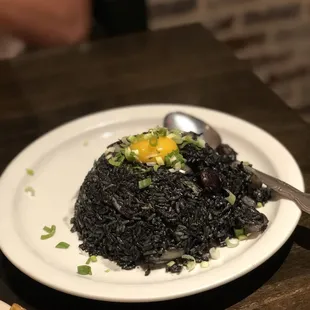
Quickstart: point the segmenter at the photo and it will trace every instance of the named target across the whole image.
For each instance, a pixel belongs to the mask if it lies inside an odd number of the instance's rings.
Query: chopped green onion
[[[154,136],[150,138],[149,141],[150,146],[155,147],[157,146],[158,142],[158,138],[155,136]]]
[[[157,127],[156,132],[159,136],[167,136],[168,130],[167,128],[163,127]]]
[[[128,161],[133,161],[135,160],[137,156],[135,150],[132,151],[130,147],[127,147],[124,152],[125,156]]]
[[[197,145],[201,147],[202,148],[206,147],[205,146],[205,140],[203,140],[203,139],[199,137],[197,140]]]
[[[156,173],[157,171],[158,170],[160,166],[159,165],[155,165],[153,168]]]
[[[79,265],[81,266],[77,266],[77,273],[81,275],[92,275],[91,267],[87,265]]]
[[[113,157],[107,161],[110,163],[110,164],[117,167],[121,165],[125,158],[123,155],[119,155],[121,156]]]
[[[144,134],[143,137],[144,140],[148,140],[152,138],[153,136],[153,134],[151,133],[146,133],[148,134]]]
[[[45,240],[50,238],[53,237],[56,231],[56,226],[54,225],[52,225],[50,229],[50,232],[49,233],[45,235],[41,235],[41,240]],[[44,229],[45,231],[47,230],[45,229]]]
[[[56,246],[56,248],[64,249],[68,249],[70,246],[68,243],[64,242],[59,242]]]
[[[184,158],[179,152],[179,150],[176,150],[172,152],[165,156],[165,163],[168,167],[172,167],[178,162],[182,163],[181,164],[185,163],[185,159]]]
[[[209,262],[207,261],[202,261],[200,264],[201,268],[208,268],[209,266]]]
[[[160,166],[165,164],[163,159],[161,159],[163,158],[159,156],[155,158],[158,165],[160,165]]]
[[[250,162],[244,161],[241,163],[246,166],[250,166],[252,164],[248,163]]]
[[[90,256],[86,262],[87,265],[91,263],[92,262],[97,262],[97,257],[95,256]]]
[[[240,235],[244,235],[244,229],[234,229],[234,232],[237,239]]]
[[[105,272],[108,273],[112,270],[109,269],[106,269]]]
[[[216,260],[220,258],[220,252],[219,248],[212,247],[214,248],[211,248],[209,252],[212,259]]]
[[[186,268],[190,271],[191,271],[195,268],[196,264],[196,261],[194,257],[190,255],[185,255],[187,254],[183,255],[182,254],[182,258],[188,260],[189,260],[186,265]]]
[[[50,227],[44,226],[43,229],[45,232],[50,233],[52,232],[52,229]]]
[[[229,196],[225,198],[231,205],[235,205],[234,204],[236,200],[236,196],[228,190],[227,191],[229,194]]]
[[[167,136],[167,137],[171,139],[178,144],[182,144],[183,143],[183,139],[182,139],[181,135],[176,134],[172,133]]]
[[[184,184],[192,190],[196,195],[200,193],[201,191],[199,187],[193,182],[189,181],[183,181],[183,185]]]
[[[175,265],[175,261],[171,261],[167,263],[168,268],[169,267],[173,267],[171,266]]]
[[[33,176],[34,174],[34,170],[28,168],[27,170],[26,168],[26,172],[29,176]]]
[[[115,147],[110,147],[106,149],[105,154],[113,153],[115,151]]]
[[[137,140],[138,139],[134,136],[131,136],[127,137],[127,140],[132,143],[136,142]]]
[[[228,248],[233,248],[238,246],[239,244],[239,240],[235,238],[230,238],[232,239],[226,238],[226,240],[225,241]]]
[[[167,135],[167,138],[173,139],[178,135],[171,133]]]
[[[123,137],[121,140],[124,145],[126,146],[130,144],[128,140],[127,141],[127,137]]]
[[[181,258],[185,259],[195,261],[195,258],[194,257],[190,255],[185,254],[181,256],[183,257]]]
[[[187,271],[191,271],[195,268],[196,264],[196,261],[189,261],[186,266],[186,268],[189,270]]]
[[[263,207],[263,204],[260,202],[258,202],[256,207],[259,208]]]
[[[247,239],[247,236],[245,235],[239,235],[238,238],[239,241],[242,241]]]
[[[173,129],[169,132],[176,134],[177,135],[181,135],[182,133],[183,132],[179,129]]]
[[[31,196],[35,196],[35,191],[33,187],[29,186],[25,188],[25,192],[28,193],[32,194],[31,195]]]
[[[174,169],[179,170],[182,168],[182,164],[179,162],[178,162],[174,165]]]
[[[144,179],[140,181],[139,182],[139,189],[142,189],[151,185],[152,183],[152,182],[151,178],[148,178]]]

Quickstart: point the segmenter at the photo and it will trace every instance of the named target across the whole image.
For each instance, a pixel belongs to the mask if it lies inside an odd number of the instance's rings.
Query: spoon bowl
[[[222,142],[220,135],[210,125],[195,117],[182,112],[176,111],[178,112],[173,112],[166,115],[164,119],[164,127],[171,129],[179,129],[186,132],[193,132],[197,134],[202,134],[205,141],[215,150]]]

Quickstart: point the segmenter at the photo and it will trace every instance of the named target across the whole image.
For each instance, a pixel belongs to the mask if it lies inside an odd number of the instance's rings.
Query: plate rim
[[[37,138],[16,155],[11,162],[7,165],[0,178],[0,197],[3,193],[6,178],[12,167],[25,156],[30,149],[34,148],[42,141],[49,138],[53,134],[61,133],[65,129],[72,129],[87,120],[101,116],[106,117],[109,113],[113,114],[130,110],[156,108],[174,109],[177,107],[181,110],[186,111],[194,111],[198,113],[202,110],[204,113],[211,112],[235,121],[259,131],[273,140],[281,148],[285,151],[287,156],[289,157],[294,168],[299,189],[304,191],[305,187],[303,175],[297,162],[289,150],[275,137],[260,127],[241,118],[221,111],[200,106],[192,106],[175,103],[145,103],[147,104],[124,106],[100,111],[79,117],[56,127]],[[206,287],[202,285],[198,288],[182,290],[178,292],[164,294],[164,296],[160,296],[144,297],[134,297],[126,294],[127,297],[117,296],[96,295],[66,288],[60,287],[54,284],[52,280],[50,281],[43,279],[38,275],[32,273],[23,267],[16,254],[12,254],[12,250],[9,246],[5,238],[0,236],[0,247],[4,255],[20,270],[28,276],[37,281],[51,288],[76,296],[93,299],[109,301],[126,302],[139,302],[167,300],[191,295],[217,287],[234,280],[253,270],[263,263],[281,248],[291,235],[298,224],[301,214],[299,208],[291,221],[291,226],[284,237],[277,244],[273,249],[261,257],[257,262],[246,268],[241,272],[232,276],[228,276],[210,286]],[[100,127],[95,121],[95,126],[88,127],[89,130]],[[87,130],[81,128],[75,133],[80,134]],[[162,283],[148,284],[148,286],[154,286]],[[131,289],[138,285],[130,285]],[[0,233],[1,231],[1,218],[0,220]],[[121,286],[114,284],[115,288]],[[71,139],[74,135],[70,135]],[[114,286],[109,283],[108,285]]]

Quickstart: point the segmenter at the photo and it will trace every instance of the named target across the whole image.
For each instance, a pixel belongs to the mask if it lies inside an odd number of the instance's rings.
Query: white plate
[[[116,269],[115,265],[105,260],[92,264],[93,276],[81,276],[76,273],[76,266],[85,263],[86,257],[78,249],[77,235],[70,233],[68,224],[74,203],[73,197],[93,163],[104,151],[107,145],[125,135],[138,133],[157,125],[162,125],[162,119],[166,113],[176,110],[180,110],[190,113],[207,121],[219,131],[224,141],[236,149],[239,154],[238,158],[253,163],[255,167],[284,180],[301,190],[304,190],[303,178],[297,164],[289,152],[275,139],[264,131],[240,119],[212,110],[195,107],[168,105],[148,105],[116,109],[87,116],[64,125],[45,135],[33,143],[17,156],[6,169],[0,181],[0,244],[3,252],[15,266],[34,279],[48,286],[67,293],[94,299],[125,302],[134,302],[167,300],[208,290],[240,277],[265,261],[279,249],[289,237],[297,224],[301,214],[300,210],[290,201],[284,201],[268,203],[262,210],[270,220],[270,225],[258,239],[244,241],[236,249],[221,248],[221,259],[211,261],[209,268],[205,269],[198,267],[192,272],[185,271],[178,275],[167,274],[164,270],[153,271],[150,276],[146,277],[141,269],[127,271]],[[57,231],[54,237],[44,241],[40,241],[43,225],[57,225]],[[68,250],[55,249],[55,245],[62,240],[72,244]],[[27,186],[32,186],[36,192],[36,197],[29,197],[23,189]],[[25,172],[26,167],[34,169],[36,175],[28,176]],[[112,269],[109,273],[104,272],[107,268]]]
[[[2,301],[0,299],[0,310],[9,310],[10,308],[10,306]]]

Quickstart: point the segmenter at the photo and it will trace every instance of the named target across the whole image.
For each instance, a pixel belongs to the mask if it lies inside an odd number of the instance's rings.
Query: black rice
[[[188,143],[180,152],[187,161],[187,166],[191,169],[186,174],[178,172],[172,173],[164,166],[159,168],[157,172],[151,167],[141,164],[124,161],[119,168],[109,164],[104,155],[97,160],[81,186],[75,206],[75,214],[71,221],[73,225],[72,231],[77,233],[82,243],[79,247],[92,255],[99,255],[115,262],[124,269],[131,269],[137,266],[146,266],[146,275],[158,263],[165,263],[164,253],[175,253],[175,265],[165,268],[171,272],[180,272],[185,262],[180,256],[186,254],[193,256],[197,262],[208,260],[210,247],[225,246],[225,239],[234,237],[234,229],[245,229],[245,233],[262,232],[267,227],[268,219],[255,208],[258,202],[263,204],[270,199],[270,190],[253,183],[253,177],[244,169],[242,164],[232,165],[236,158],[236,153],[229,145],[222,145],[215,151],[207,145],[204,149]],[[152,178],[152,184],[148,187],[139,190],[138,182],[146,178]],[[236,196],[236,201],[232,206],[227,200],[228,190]]]

